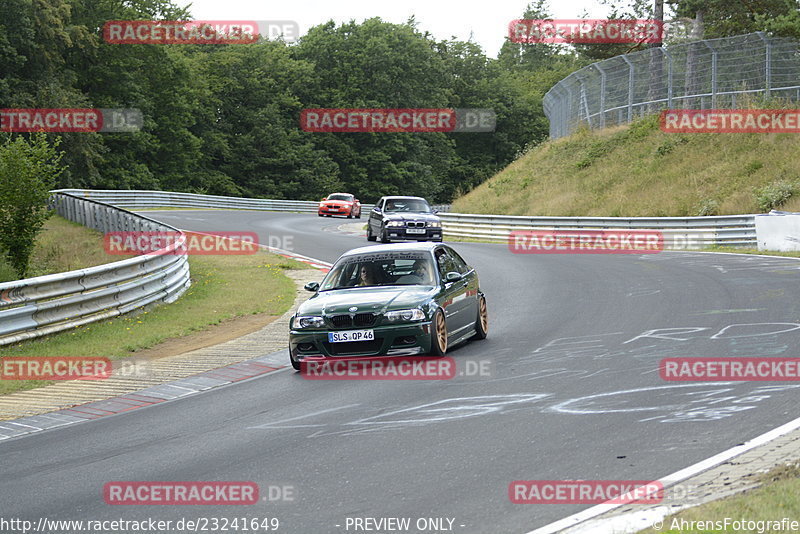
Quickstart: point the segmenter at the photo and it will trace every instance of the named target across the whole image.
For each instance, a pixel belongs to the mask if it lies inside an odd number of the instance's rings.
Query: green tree
[[[20,136],[7,140],[0,148],[0,248],[20,278],[25,276],[36,237],[50,213],[46,206],[49,195],[57,177],[63,170],[60,161],[62,154],[56,151],[59,141],[49,144],[45,135],[39,134],[31,137],[30,141]]]

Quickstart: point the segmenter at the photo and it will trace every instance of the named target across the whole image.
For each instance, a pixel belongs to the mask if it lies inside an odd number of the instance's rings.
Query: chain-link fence
[[[745,106],[749,96],[777,97],[800,102],[800,42],[790,39],[771,37],[759,32],[731,37],[698,41],[666,47],[658,47],[597,62],[573,73],[556,84],[544,97],[544,111],[550,122],[550,136],[555,139],[571,134],[583,124],[593,129],[627,123],[638,117],[664,109],[727,109]]]

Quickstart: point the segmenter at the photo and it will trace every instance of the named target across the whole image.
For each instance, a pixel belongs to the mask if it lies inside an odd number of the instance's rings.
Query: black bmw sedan
[[[442,228],[440,219],[424,198],[407,196],[385,196],[378,201],[370,214],[366,233],[368,242],[379,239],[384,243],[400,240],[431,241],[442,242]]]

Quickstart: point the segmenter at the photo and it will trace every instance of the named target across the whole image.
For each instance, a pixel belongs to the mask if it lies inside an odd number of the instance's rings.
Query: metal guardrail
[[[439,211],[445,236],[500,241],[506,241],[510,232],[516,230],[593,229],[654,229],[663,231],[666,248],[700,248],[716,245],[741,246],[756,246],[754,215],[698,217],[652,217],[622,218],[506,216],[450,213],[450,205],[432,206]],[[315,213],[319,202],[239,198],[157,191],[103,190],[73,190],[64,191],[124,207],[168,207],[242,209]],[[372,209],[372,205],[362,205],[362,214]]]
[[[574,133],[582,124],[594,129],[628,123],[636,118],[665,109],[722,109],[746,107],[748,97],[779,97],[793,101],[800,101],[800,42],[792,39],[772,37],[760,32],[651,48],[594,63],[571,74],[553,86],[543,98],[544,111],[550,122],[550,138],[555,139]]]
[[[316,213],[319,201],[304,201],[242,198],[177,192],[157,191],[62,189],[57,192],[64,192],[125,208],[145,208],[164,207],[187,208],[232,209],[296,212],[307,213]],[[374,204],[362,204],[362,214],[373,209]],[[449,205],[437,205],[432,207],[441,211],[449,211]]]
[[[542,217],[489,215],[450,213],[441,213],[444,235],[449,237],[479,239],[494,241],[507,241],[511,231],[537,230],[541,231],[586,229],[596,230],[601,229],[660,230],[663,235],[665,248],[682,249],[696,249],[718,245],[752,247],[757,245],[755,226],[755,215],[713,216],[703,217],[638,217],[630,218],[608,217]]]
[[[124,314],[157,302],[173,302],[190,286],[189,265],[185,254],[169,252],[184,245],[187,238],[183,236],[156,254],[139,256],[100,266],[4,283],[0,283],[0,346],[69,329]],[[64,192],[53,192],[50,202],[52,207],[62,217],[102,232],[121,231],[179,231],[172,227],[149,218],[90,199],[80,198]]]

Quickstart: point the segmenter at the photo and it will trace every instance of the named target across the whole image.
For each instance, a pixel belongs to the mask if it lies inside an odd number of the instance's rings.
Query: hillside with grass
[[[685,216],[757,213],[777,209],[800,212],[800,137],[796,134],[678,134],[661,132],[657,115],[644,118],[630,125],[598,131],[583,130],[569,137],[546,142],[530,150],[489,180],[453,202],[452,211],[466,213],[554,216]]]

